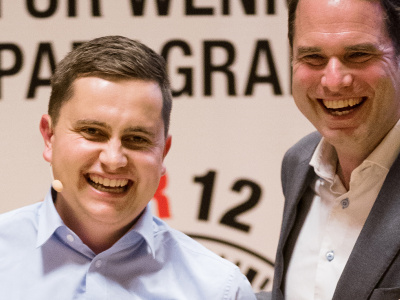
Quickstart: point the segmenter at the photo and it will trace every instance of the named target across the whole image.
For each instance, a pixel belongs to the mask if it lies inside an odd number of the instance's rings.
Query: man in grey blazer
[[[304,138],[286,153],[282,166],[282,183],[285,201],[281,233],[277,252],[272,299],[335,299],[339,300],[378,299],[400,299],[400,157],[400,30],[400,0],[289,0],[289,40],[292,52],[293,81],[292,90],[296,105],[318,131]]]

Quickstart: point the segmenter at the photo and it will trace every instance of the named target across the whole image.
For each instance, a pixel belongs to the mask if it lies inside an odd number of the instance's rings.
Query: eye
[[[84,138],[85,138],[92,141],[102,141],[107,139],[107,135],[101,130],[97,128],[91,127],[80,128],[80,132]]]
[[[321,66],[325,65],[327,60],[326,59],[325,57],[319,54],[308,54],[310,55],[306,55],[300,58],[300,60],[309,65],[314,66]]]
[[[136,149],[148,147],[151,143],[151,142],[148,138],[138,135],[130,135],[122,138],[122,142],[123,146],[128,148],[131,149]]]
[[[349,53],[346,58],[350,62],[358,63],[362,63],[366,62],[372,58],[374,56],[370,53],[362,52],[351,52],[353,53]]]
[[[84,128],[82,131],[90,135],[97,135],[99,134],[99,130],[95,128]]]

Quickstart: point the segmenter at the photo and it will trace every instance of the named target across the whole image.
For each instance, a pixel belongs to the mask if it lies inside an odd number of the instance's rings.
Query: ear
[[[45,148],[43,152],[43,156],[46,161],[51,163],[52,159],[52,144],[53,130],[52,126],[51,117],[46,114],[42,116],[40,123],[40,131],[42,135],[45,144]]]
[[[164,159],[168,153],[170,149],[172,142],[172,137],[173,136],[169,135],[168,136],[166,139],[166,140],[163,153],[163,161]],[[166,171],[166,167],[163,162],[162,169],[162,175],[165,175]]]

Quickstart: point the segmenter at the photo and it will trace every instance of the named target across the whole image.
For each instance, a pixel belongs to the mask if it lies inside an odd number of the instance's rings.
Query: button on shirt
[[[221,258],[185,235],[171,228],[161,220],[153,216],[148,206],[133,228],[109,249],[97,255],[83,243],[77,235],[64,225],[55,208],[50,191],[44,201],[4,214],[0,216],[0,299],[15,300],[46,300],[50,299],[65,300],[80,299],[91,300],[178,299],[244,299],[256,299],[246,278],[235,265]]]
[[[352,172],[348,192],[336,174],[337,158],[334,148],[322,139],[315,152],[310,163],[318,177],[310,186],[309,192],[305,194],[302,201],[312,201],[310,209],[295,245],[286,276],[285,293],[285,299],[290,300],[314,299],[319,300],[332,299],[338,281],[364,224],[381,188],[391,166],[399,153],[400,147],[400,122],[398,122],[381,143],[360,166]]]

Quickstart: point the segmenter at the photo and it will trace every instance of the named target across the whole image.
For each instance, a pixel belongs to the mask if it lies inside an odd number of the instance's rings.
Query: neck
[[[348,191],[349,188],[351,173],[372,153],[395,124],[395,123],[390,125],[383,135],[381,131],[377,131],[377,133],[371,132],[367,135],[359,136],[358,137],[354,134],[350,135],[344,135],[340,138],[327,140],[335,149],[337,154],[338,159],[337,174]]]
[[[131,225],[121,229],[117,230],[110,230],[109,226],[102,224],[91,224],[85,223],[75,228],[71,228],[81,239],[83,243],[87,245],[96,255],[107,250],[113,246],[131,227]]]
[[[336,172],[346,189],[349,190],[351,175],[354,170],[365,160],[372,151],[363,153],[363,152],[352,151],[349,153],[345,153],[337,151],[338,159],[337,168]]]
[[[77,234],[84,244],[88,246],[96,255],[110,248],[129,231],[143,213],[142,212],[131,222],[127,224],[111,223],[107,223],[101,220],[97,220],[88,216],[82,216],[79,218],[70,207],[68,207],[65,201],[59,201],[62,199],[56,200],[56,208],[65,225],[69,228],[76,234]]]

